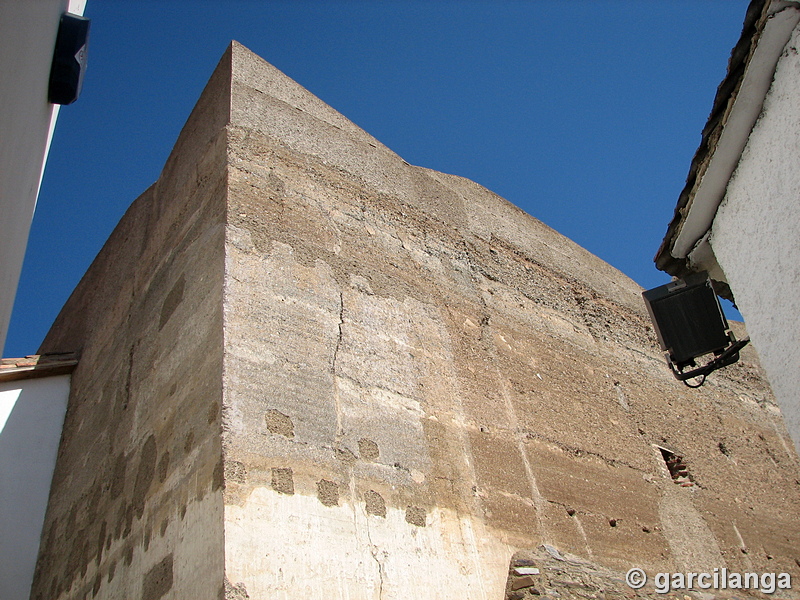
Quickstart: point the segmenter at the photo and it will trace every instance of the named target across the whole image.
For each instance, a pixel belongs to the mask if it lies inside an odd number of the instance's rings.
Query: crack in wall
[[[384,569],[382,564],[378,557],[378,547],[372,542],[369,524],[367,515],[366,528],[367,536],[371,554],[378,567],[379,581],[378,599],[380,600],[383,598],[384,576]]]
[[[133,361],[136,344],[134,343],[130,348],[128,354],[128,360],[126,376],[124,387],[124,391],[123,410],[126,410],[130,404],[131,396],[132,375],[133,367]]]
[[[343,334],[342,330],[344,306],[343,303],[343,292],[339,291],[339,319],[337,325],[337,338],[333,353],[331,364],[331,373],[336,375],[336,363],[342,340]]]
[[[337,327],[337,337],[332,356],[331,365],[332,382],[334,390],[334,401],[336,413],[336,447],[339,448],[339,443],[343,434],[342,413],[339,385],[337,381],[336,366],[338,355],[341,345],[343,334],[342,328],[343,322],[344,305],[343,300],[343,291],[339,291],[339,311]]]
[[[618,459],[609,458],[600,453],[575,447],[546,436],[535,432],[523,427],[518,431],[527,440],[534,440],[555,446],[566,453],[578,458],[587,457],[592,457],[597,459],[612,467],[626,467],[645,475],[651,475],[652,473],[639,467]]]
[[[378,568],[379,583],[378,592],[378,600],[383,599],[384,577],[384,568],[378,556],[379,553],[377,545],[373,544],[369,523],[369,516],[366,512],[366,507],[363,512],[364,522],[364,526],[371,555]],[[352,465],[348,469],[348,485],[350,496],[350,506],[352,507],[354,528],[357,536],[359,529],[359,502],[357,497],[356,484]]]

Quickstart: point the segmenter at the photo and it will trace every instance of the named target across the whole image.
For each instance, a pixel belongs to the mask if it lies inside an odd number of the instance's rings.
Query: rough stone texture
[[[371,461],[377,460],[380,455],[378,446],[374,441],[364,438],[358,440],[358,451],[361,459]]]
[[[424,527],[426,523],[426,514],[425,510],[419,507],[411,506],[406,507],[406,522],[410,523],[419,527]]]
[[[321,503],[326,506],[338,506],[339,502],[339,486],[334,482],[323,479],[317,482],[317,486],[318,497]]]
[[[159,182],[130,210],[150,226],[145,232],[127,215],[48,337],[47,348],[82,349],[48,520],[50,524],[39,576],[42,593],[67,570],[77,598],[103,574],[97,597],[138,597],[142,576],[172,552],[174,582],[164,598],[501,598],[513,553],[545,543],[605,568],[624,571],[634,564],[652,572],[709,566],[791,572],[799,578],[800,492],[798,461],[752,353],[695,392],[674,381],[657,349],[636,283],[488,190],[461,178],[412,166],[243,47],[234,43],[216,70]],[[682,457],[693,478],[686,488],[673,482],[659,446]],[[100,537],[91,525],[105,520],[110,532],[101,558],[81,541]],[[149,248],[140,266],[124,240]],[[112,431],[124,441],[90,453]],[[117,500],[96,491],[116,481]],[[158,466],[165,452],[168,475],[163,484]],[[191,123],[219,133],[202,137]],[[118,254],[129,270],[111,269]],[[100,421],[113,409],[123,417]]]
[[[288,438],[294,438],[293,422],[288,416],[274,409],[271,409],[266,412],[265,419],[268,430],[272,433],[282,435]]]
[[[608,567],[625,570],[633,563],[650,571],[718,567],[798,570],[800,490],[797,456],[787,441],[780,416],[752,353],[695,392],[674,381],[654,343],[637,284],[483,187],[464,179],[411,166],[254,55],[234,52],[226,267],[225,454],[248,465],[249,482],[226,488],[226,570],[231,581],[243,582],[253,598],[280,593],[356,597],[500,597],[513,551],[545,542]],[[264,483],[271,468],[293,466],[295,496],[277,496]],[[658,445],[682,456],[693,479],[685,488],[673,483]],[[262,415],[271,408],[291,418],[295,438],[267,434]],[[341,482],[338,506],[320,503],[316,483],[322,479]],[[276,532],[295,541],[290,550],[273,543]],[[377,444],[378,456],[368,450],[365,439]]]
[[[751,600],[756,597],[786,597],[785,590],[778,589],[766,596],[759,593],[760,589],[704,589],[694,585],[691,589],[669,588],[662,577],[656,581],[654,574],[650,574],[645,584],[640,589],[632,589],[626,582],[626,572],[618,572],[581,557],[540,546],[539,548],[514,553],[509,570],[505,596],[506,600],[587,600],[591,599],[618,600],[638,599],[645,600]],[[526,574],[533,567],[534,574]],[[713,570],[709,581],[713,584]],[[766,581],[765,590],[770,590],[769,585]],[[717,574],[719,582],[721,567]]]
[[[250,598],[243,584],[233,586],[226,577],[224,584],[224,593],[221,600],[245,600]]]
[[[381,517],[386,517],[386,503],[383,497],[378,493],[373,490],[368,490],[364,495],[366,513]]]
[[[281,493],[290,495],[294,494],[294,490],[293,473],[291,468],[271,468],[272,478],[272,489]]]

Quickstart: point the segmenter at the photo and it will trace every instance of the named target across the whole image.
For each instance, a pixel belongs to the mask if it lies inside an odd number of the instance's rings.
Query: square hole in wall
[[[694,485],[694,480],[689,470],[683,457],[675,452],[660,446],[656,446],[674,483],[683,487],[690,487]]]

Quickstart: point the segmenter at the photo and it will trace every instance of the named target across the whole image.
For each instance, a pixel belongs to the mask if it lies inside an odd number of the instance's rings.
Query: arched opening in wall
[[[655,446],[659,452],[663,460],[671,478],[675,484],[685,487],[691,487],[695,484],[691,473],[690,473],[683,457],[675,452],[663,447]]]

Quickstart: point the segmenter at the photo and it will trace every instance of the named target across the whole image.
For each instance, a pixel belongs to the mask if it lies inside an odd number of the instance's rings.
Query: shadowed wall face
[[[63,309],[42,346],[42,352],[78,351],[82,357],[74,373],[32,594],[33,599],[78,598],[217,598],[223,588],[221,419],[223,254],[226,175],[225,129],[229,83],[223,70],[210,80],[158,181],[133,203]]]

